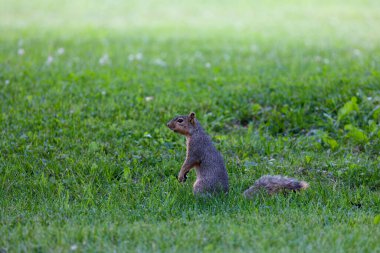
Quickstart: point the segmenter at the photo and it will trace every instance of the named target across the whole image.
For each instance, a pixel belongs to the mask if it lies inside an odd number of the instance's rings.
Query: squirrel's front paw
[[[187,178],[186,174],[179,174],[178,177],[178,181],[181,182],[185,182]]]

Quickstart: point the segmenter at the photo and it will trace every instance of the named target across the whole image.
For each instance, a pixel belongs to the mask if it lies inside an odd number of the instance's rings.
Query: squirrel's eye
[[[182,123],[183,121],[183,119],[178,119],[177,122]]]

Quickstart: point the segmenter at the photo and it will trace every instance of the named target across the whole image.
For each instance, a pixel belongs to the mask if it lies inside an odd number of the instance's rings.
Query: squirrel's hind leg
[[[227,187],[221,183],[219,183],[213,184],[210,188],[210,182],[208,181],[201,180],[197,179],[194,184],[193,187],[193,191],[194,195],[205,197],[206,197],[221,193],[225,195],[226,194],[228,193],[228,185]]]
[[[205,191],[203,184],[201,181],[202,180],[196,180],[193,186],[193,191],[194,195],[202,195]]]

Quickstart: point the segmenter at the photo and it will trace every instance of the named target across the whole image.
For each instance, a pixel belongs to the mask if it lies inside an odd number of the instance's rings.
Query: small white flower
[[[203,58],[203,54],[199,51],[195,52],[194,56],[196,57],[194,58]]]
[[[49,65],[53,62],[54,58],[52,56],[48,56],[47,61],[46,59],[46,64]]]
[[[5,80],[5,85],[9,85],[10,81],[11,80]]]
[[[109,58],[108,54],[104,54],[99,60],[99,63],[102,65],[109,64],[110,61]]]
[[[102,91],[101,93],[104,97],[106,95],[106,91]]]
[[[252,52],[258,52],[259,50],[259,46],[255,44],[252,44],[250,48]]]
[[[70,246],[70,249],[73,251],[77,250],[78,246],[75,244],[74,244]]]
[[[208,61],[205,65],[206,68],[210,68],[211,66],[211,65]]]
[[[57,50],[57,54],[60,55],[64,54],[65,50],[64,48],[60,48]]]
[[[175,67],[176,65],[177,67],[182,65],[182,61],[179,59],[177,59],[175,63]]]
[[[159,58],[158,58],[154,60],[154,64],[159,66],[166,67],[167,66],[166,62]]]
[[[25,54],[25,50],[23,48],[19,48],[18,51],[18,55],[22,56],[23,55]]]
[[[129,61],[132,61],[130,62],[137,60],[135,61],[139,61],[143,59],[143,54],[139,52],[140,53],[134,54],[130,54],[128,57]]]
[[[130,54],[128,57],[129,61],[134,61],[135,57],[133,54]]]
[[[148,102],[153,100],[155,98],[152,96],[147,96],[146,98],[145,96],[145,101],[147,101]]]
[[[135,56],[135,59],[139,61],[140,60],[142,60],[143,56],[143,54],[139,52],[139,54],[138,52]]]
[[[353,51],[353,55],[357,57],[360,57],[362,53],[361,52],[359,49],[354,49]]]

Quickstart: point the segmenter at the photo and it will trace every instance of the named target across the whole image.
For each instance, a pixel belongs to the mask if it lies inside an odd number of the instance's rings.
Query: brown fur
[[[309,187],[308,183],[304,181],[299,181],[293,178],[290,178],[278,175],[276,176],[269,175],[265,175],[260,178],[255,182],[253,186],[252,186],[243,193],[246,198],[252,198],[257,193],[261,190],[265,190],[270,195],[283,191],[298,191]]]
[[[223,159],[221,155],[214,146],[209,136],[205,132],[195,117],[195,113],[191,113],[188,115],[177,116],[167,123],[167,126],[173,131],[183,135],[186,137],[186,145],[187,147],[186,158],[178,175],[178,180],[181,182],[185,182],[187,173],[194,167],[196,171],[197,178],[193,186],[193,190],[194,194],[199,195],[209,193],[224,192],[228,192],[229,185],[228,182],[228,176]]]
[[[222,156],[215,148],[210,138],[203,129],[195,117],[193,112],[188,115],[183,115],[177,116],[167,123],[167,126],[173,131],[185,136],[187,149],[185,160],[178,175],[179,182],[185,182],[187,173],[194,167],[196,171],[197,178],[193,186],[193,190],[194,194],[199,195],[218,192],[228,192],[229,185],[228,182],[228,176]],[[281,191],[297,191],[309,187],[308,183],[291,178],[280,176],[265,175],[259,179],[248,189],[244,193],[245,198],[252,198],[255,194],[261,190],[265,190],[269,194],[274,194]]]

